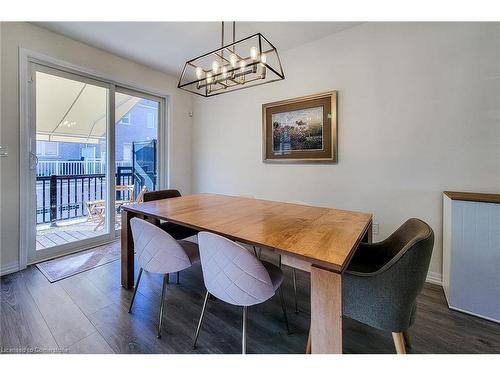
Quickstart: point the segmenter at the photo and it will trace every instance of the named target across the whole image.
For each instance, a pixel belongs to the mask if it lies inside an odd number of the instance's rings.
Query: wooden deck
[[[80,222],[73,225],[56,226],[45,229],[37,230],[36,239],[36,250],[41,250],[55,246],[90,238],[103,234],[105,233],[103,229],[94,230],[97,223],[91,222]]]

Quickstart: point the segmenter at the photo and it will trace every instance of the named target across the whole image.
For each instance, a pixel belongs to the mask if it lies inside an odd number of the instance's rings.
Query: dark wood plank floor
[[[0,307],[0,352],[132,353],[239,353],[241,336],[241,310],[219,301],[210,301],[197,350],[192,350],[192,340],[201,308],[204,292],[200,266],[181,272],[180,284],[170,284],[167,293],[162,340],[155,338],[162,279],[160,275],[144,273],[132,314],[126,313],[132,292],[120,288],[120,263],[116,261],[52,284],[34,267],[1,278]],[[418,312],[415,324],[410,330],[413,345],[410,353],[500,353],[500,325],[448,309],[441,287],[427,284],[418,300]],[[288,335],[283,322],[279,300],[276,296],[266,303],[249,309],[247,349],[249,353],[304,353],[310,319],[309,300],[309,274],[298,271],[298,290],[300,314],[292,313],[291,270],[286,268],[285,289],[287,296],[292,334]],[[395,353],[390,333],[382,332],[346,318],[344,324],[344,353]]]

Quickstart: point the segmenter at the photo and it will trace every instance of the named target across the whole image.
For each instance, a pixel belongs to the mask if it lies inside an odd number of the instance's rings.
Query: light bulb
[[[197,67],[196,70],[196,75],[197,79],[201,79],[203,76],[203,69],[201,67]]]
[[[229,58],[230,62],[230,63],[233,68],[236,67],[237,60],[237,56],[235,54],[231,54]]]
[[[223,66],[222,69],[222,76],[224,79],[227,78],[228,74],[228,72],[227,74],[228,70],[226,66]]]
[[[250,52],[250,56],[252,60],[257,60],[258,51],[256,47],[251,47]]]
[[[263,52],[260,57],[261,65],[262,66],[261,79],[265,79],[267,71],[266,67],[265,63],[266,65],[267,58],[265,54]]]
[[[212,81],[212,75],[211,73],[207,73],[206,76],[207,83],[211,83]]]
[[[240,68],[242,72],[243,72],[246,66],[246,64],[244,60],[241,60],[239,66],[240,64]]]
[[[212,70],[214,74],[217,74],[219,69],[219,63],[217,61],[213,61],[212,64]]]

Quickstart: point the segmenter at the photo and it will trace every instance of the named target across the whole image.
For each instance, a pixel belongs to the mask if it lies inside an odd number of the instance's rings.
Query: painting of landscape
[[[273,137],[273,151],[275,155],[282,155],[297,151],[317,151],[323,149],[323,107],[306,108],[298,110],[276,113],[272,113]]]

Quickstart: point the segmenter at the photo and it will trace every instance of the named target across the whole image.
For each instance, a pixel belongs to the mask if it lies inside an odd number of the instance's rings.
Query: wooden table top
[[[340,272],[346,268],[356,248],[371,225],[372,214],[334,209],[240,197],[211,194],[196,194],[191,195],[124,206],[124,210],[154,218],[166,220],[200,230],[205,230],[216,233],[232,239],[258,246],[267,247],[306,260],[314,265]]]

